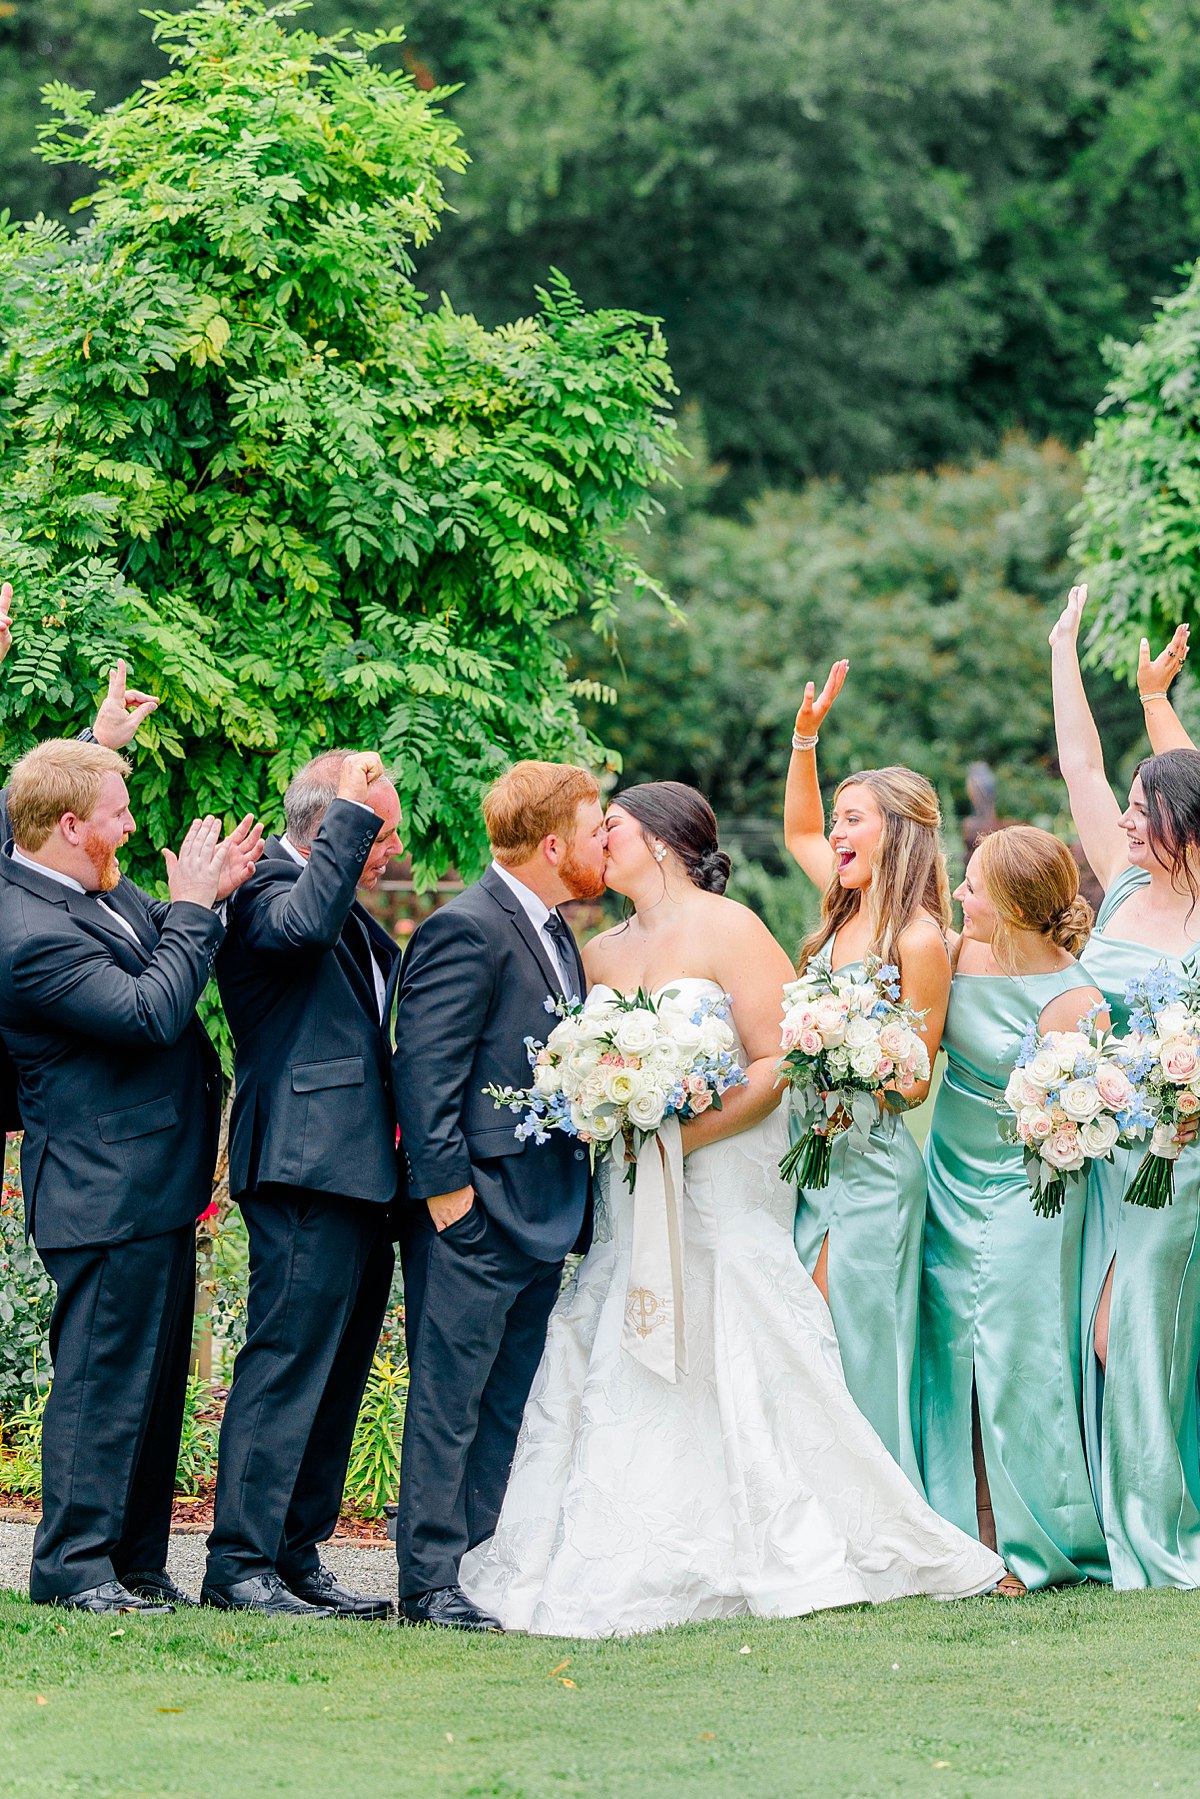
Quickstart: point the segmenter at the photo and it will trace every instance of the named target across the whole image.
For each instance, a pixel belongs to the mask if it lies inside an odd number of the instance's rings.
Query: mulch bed
[[[368,1546],[385,1547],[389,1541],[384,1519],[366,1519],[352,1513],[342,1515],[332,1539],[340,1543],[356,1543]],[[212,1496],[193,1499],[175,1499],[171,1521],[173,1530],[185,1534],[207,1534],[213,1523]],[[35,1525],[40,1521],[41,1512],[36,1502],[0,1490],[0,1523],[21,1523]]]

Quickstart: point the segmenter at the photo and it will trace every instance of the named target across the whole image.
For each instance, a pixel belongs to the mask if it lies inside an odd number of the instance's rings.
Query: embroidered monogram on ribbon
[[[683,1287],[683,1180],[681,1136],[678,1119],[670,1118],[643,1144],[637,1158],[633,1202],[633,1242],[622,1339],[623,1348],[660,1377],[673,1383],[686,1369]],[[618,1138],[613,1156],[623,1157],[623,1143]]]

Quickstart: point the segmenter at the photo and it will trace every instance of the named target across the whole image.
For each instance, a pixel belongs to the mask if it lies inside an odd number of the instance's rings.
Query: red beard
[[[578,859],[573,847],[566,852],[558,869],[559,877],[567,887],[573,899],[588,900],[597,898],[605,893],[606,887],[602,868],[598,871],[591,870]]]
[[[97,891],[110,892],[116,888],[120,879],[120,872],[115,853],[96,833],[89,831],[84,835],[81,846],[95,870]]]

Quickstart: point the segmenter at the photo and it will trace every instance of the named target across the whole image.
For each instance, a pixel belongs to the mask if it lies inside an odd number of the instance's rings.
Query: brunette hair
[[[683,782],[665,781],[639,784],[616,795],[610,803],[619,806],[640,824],[645,841],[659,840],[680,859],[691,882],[701,890],[723,895],[731,870],[731,858],[719,848],[717,819],[709,803],[699,791]]]
[[[872,864],[872,879],[865,893],[871,932],[869,949],[888,963],[899,964],[899,938],[922,910],[927,912],[946,932],[952,917],[946,864],[939,837],[941,818],[936,792],[926,778],[906,767],[893,766],[854,773],[838,784],[834,801],[851,785],[865,786],[882,812],[883,830]],[[841,886],[836,866],[823,896],[820,921],[799,948],[798,967],[802,973],[811,959],[857,911],[860,894]]]
[[[1080,896],[1078,866],[1066,845],[1048,832],[1033,826],[1013,825],[985,835],[978,847],[980,874],[997,917],[991,947],[1000,967],[1015,973],[1014,935],[1020,930],[1034,930],[1076,957],[1091,933],[1094,916],[1091,906]]]
[[[50,738],[26,752],[13,767],[8,784],[8,807],[15,844],[29,854],[42,848],[64,814],[71,813],[85,822],[96,808],[102,778],[107,772],[127,776],[131,765],[115,751],[95,743]]]
[[[1200,900],[1200,884],[1193,863],[1200,848],[1200,750],[1179,747],[1145,759],[1137,768],[1146,801],[1147,832],[1151,848],[1176,883],[1181,875],[1191,896],[1193,911]]]
[[[599,784],[589,772],[575,765],[526,760],[516,763],[491,786],[483,801],[483,813],[492,854],[501,867],[513,868],[531,859],[546,836],[557,834],[569,842],[575,837],[577,813],[580,803],[599,800]]]

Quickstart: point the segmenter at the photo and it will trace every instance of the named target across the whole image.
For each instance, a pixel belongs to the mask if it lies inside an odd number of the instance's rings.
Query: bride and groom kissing
[[[723,894],[729,869],[710,806],[696,790],[672,781],[633,786],[603,808],[595,779],[575,766],[523,761],[496,782],[484,804],[493,862],[479,881],[421,923],[405,956],[397,1003],[396,1101],[410,1196],[401,1235],[410,1369],[397,1532],[402,1615],[413,1622],[594,1638],[743,1613],[777,1616],[920,1593],[950,1598],[987,1591],[1004,1573],[998,1557],[931,1511],[849,1398],[828,1308],[794,1249],[795,1191],[778,1174],[788,1130],[776,1076],[782,991],[795,969],[761,919]],[[638,1247],[662,1228],[663,1182],[627,1183],[621,1161],[606,1151],[591,1179],[588,1148],[563,1131],[530,1141],[484,1091],[528,1083],[528,1042],[546,1037],[556,1001],[670,990],[702,1002],[727,994],[744,1081],[682,1129],[682,1190],[675,1267],[683,1343],[673,1365],[631,1352],[627,1316],[638,1300]],[[579,950],[557,907],[610,889],[630,902],[629,917]],[[587,1251],[564,1289],[561,1267],[571,1250]]]

